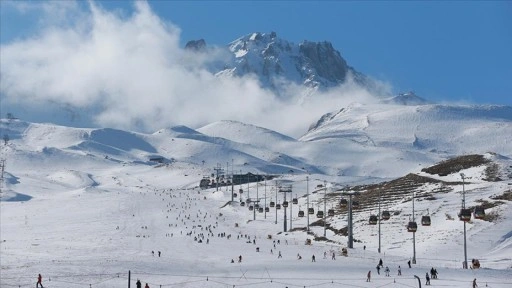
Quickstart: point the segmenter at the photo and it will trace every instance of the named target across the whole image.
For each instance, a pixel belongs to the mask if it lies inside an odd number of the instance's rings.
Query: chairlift
[[[288,201],[284,201],[282,205],[285,209],[286,208],[288,207]]]
[[[292,201],[293,204],[298,204],[298,199],[297,198],[293,198]]]
[[[370,225],[376,225],[378,223],[378,219],[377,215],[370,215],[369,222]]]
[[[335,214],[335,213],[334,209],[329,209],[328,211],[328,215],[329,217],[333,217]]]
[[[417,230],[417,223],[413,221],[410,221],[407,226],[407,231],[410,232],[416,232]]]
[[[314,214],[315,212],[314,213],[314,208],[308,208],[308,214]]]
[[[459,215],[458,215],[460,220],[465,222],[469,222],[471,220],[471,216],[472,212],[471,209],[461,209]]]
[[[431,220],[430,216],[426,215],[424,215],[423,217],[422,215],[421,222],[422,226],[430,226],[431,224]]]
[[[270,203],[270,207],[275,207],[275,202],[271,201]]]
[[[475,219],[483,219],[485,216],[485,210],[483,206],[478,206],[476,207],[475,207],[474,211],[474,215]]]
[[[304,211],[300,210],[298,213],[298,217],[304,217],[305,215]]]
[[[386,211],[383,211],[381,216],[383,220],[389,220],[391,215],[389,211],[385,210]]]

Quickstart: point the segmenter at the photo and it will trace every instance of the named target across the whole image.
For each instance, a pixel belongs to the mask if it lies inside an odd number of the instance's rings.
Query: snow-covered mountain
[[[257,32],[243,36],[231,42],[227,47],[231,56],[226,62],[218,64],[213,72],[218,75],[227,76],[242,76],[250,74],[255,75],[265,88],[269,88],[280,94],[288,83],[302,85],[312,91],[334,87],[352,81],[362,87],[374,91],[378,85],[370,78],[352,68],[330,42],[312,42],[306,40],[298,44],[293,43],[278,37],[276,32],[264,33]],[[186,48],[196,51],[203,51],[207,48],[205,41],[201,39],[188,42]]]
[[[149,134],[106,128],[78,128],[27,122],[17,119],[1,119],[1,133],[8,136],[0,146],[4,170],[0,206],[2,287],[33,285],[32,276],[41,273],[56,288],[94,284],[93,287],[117,287],[125,284],[130,269],[132,285],[138,278],[154,287],[169,285],[185,287],[214,287],[218,281],[225,286],[249,285],[261,288],[284,283],[289,286],[347,285],[373,287],[394,283],[415,287],[417,282],[413,275],[423,275],[435,266],[442,276],[432,284],[465,288],[473,278],[496,287],[509,287],[512,256],[511,228],[512,142],[512,107],[491,106],[403,105],[381,104],[354,104],[334,113],[325,115],[299,140],[268,129],[236,121],[220,121],[195,129],[184,126],[168,127]],[[457,220],[463,190],[468,208],[485,207],[486,219],[467,222],[468,258],[479,258],[484,269],[460,271],[463,258],[462,222]],[[199,181],[218,172],[228,174],[272,174],[272,180],[234,185],[234,194],[230,187],[198,189]],[[358,192],[354,218],[354,248],[348,251],[349,261],[341,256],[341,249],[347,246],[347,208],[340,205],[344,190]],[[289,208],[287,232],[283,232],[283,209],[269,208],[268,212],[250,211],[248,200],[258,198],[264,207],[284,202],[279,185],[291,185],[292,193],[285,197],[298,199]],[[374,275],[371,282],[365,282],[367,269],[373,269],[380,257],[395,272],[400,264],[404,273],[391,281],[383,275]],[[415,236],[417,264],[405,269],[413,254],[411,234],[405,229],[408,221],[429,215],[432,226],[419,226]],[[382,211],[390,212],[391,218],[381,223],[381,241],[376,226],[369,223],[369,216],[378,214],[379,198]],[[314,214],[302,218],[297,214],[308,206],[316,211],[333,210],[333,216],[320,219]],[[312,254],[317,256],[316,262],[298,260],[298,254],[309,260]],[[412,195],[416,195],[414,217],[411,209]],[[242,254],[244,261],[233,263]],[[282,251],[283,259],[275,260]],[[308,238],[313,245],[304,245]],[[381,242],[382,254],[377,252]]]

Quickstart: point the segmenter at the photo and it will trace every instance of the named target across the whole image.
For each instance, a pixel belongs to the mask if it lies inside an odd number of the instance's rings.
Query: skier
[[[473,281],[472,286],[473,288],[477,288],[478,286],[476,282],[476,277]]]
[[[146,283],[144,288],[150,288],[148,284],[149,283]]]
[[[142,285],[139,279],[138,279],[136,283],[136,288],[142,288]]]
[[[335,260],[335,252],[333,252],[332,255],[332,260]]]
[[[409,268],[411,268],[411,261],[410,260],[406,263],[408,263]]]
[[[371,270],[370,270],[367,275],[367,279],[366,282],[370,282],[371,276]]]
[[[158,257],[162,256],[161,255],[161,251],[158,251]]]
[[[399,276],[403,275],[401,273],[401,268],[402,267],[398,266],[398,276]]]
[[[42,282],[42,278],[41,274],[38,274],[38,280],[37,278],[36,288],[39,287],[39,284],[41,288],[43,288]]]
[[[426,281],[425,285],[430,285],[430,278],[428,272],[426,274]]]
[[[278,258],[282,258],[281,250],[280,252],[279,250],[278,257]]]
[[[239,263],[243,262],[242,261],[242,255],[239,255],[238,262]]]
[[[378,265],[382,267],[383,267],[383,262],[381,258],[379,261],[379,264]]]
[[[316,262],[315,255],[312,255],[312,262]]]
[[[378,274],[379,276],[380,274],[380,267],[378,264],[376,267]]]
[[[389,278],[390,274],[390,270],[388,266],[386,266],[385,271],[386,276],[388,276]]]

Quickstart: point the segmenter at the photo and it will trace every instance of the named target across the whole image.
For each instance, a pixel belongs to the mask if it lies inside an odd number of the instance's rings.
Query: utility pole
[[[306,176],[307,190],[307,208],[306,212],[307,218],[307,232],[309,232],[310,231],[309,226],[309,176]]]
[[[265,198],[264,203],[264,219],[266,219],[267,210],[267,206],[266,197],[267,199],[266,192],[266,178],[267,178],[265,174],[264,179],[264,185],[265,189],[264,190],[265,192],[264,193],[265,195],[264,200]]]
[[[466,233],[466,221],[463,221],[464,229],[464,266],[463,264],[464,269],[467,269],[468,265],[467,260],[467,252]],[[462,209],[465,209],[465,175],[464,173],[460,173],[460,175],[463,181],[463,186],[462,197],[463,195],[462,202]]]
[[[326,237],[326,217],[327,213],[326,208],[326,197],[327,187],[325,179],[324,182],[324,210],[323,217],[324,227],[324,231],[323,236]]]
[[[382,189],[378,188],[379,192],[378,213],[379,217],[378,222],[378,238],[379,236],[378,243],[378,253],[381,253],[381,218],[381,190]]]
[[[276,213],[275,224],[277,224],[278,218],[277,214],[278,208],[277,210],[278,204],[277,204],[278,202],[277,201],[278,183],[276,179],[275,184],[275,211]]]
[[[415,264],[416,264],[416,257],[415,240],[415,230],[413,233],[413,254],[412,263]],[[415,222],[415,216],[414,203],[415,193],[413,192],[412,206],[413,222]]]

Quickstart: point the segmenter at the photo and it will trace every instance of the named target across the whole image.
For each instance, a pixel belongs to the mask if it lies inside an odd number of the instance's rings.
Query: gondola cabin
[[[276,209],[279,209],[277,210],[281,209],[281,204],[277,204],[276,207]]]
[[[359,207],[360,205],[358,201],[353,201],[352,203],[352,207]]]
[[[282,205],[285,209],[286,208],[288,207],[288,201],[284,201]]]
[[[242,194],[243,194],[243,189],[239,189],[239,193]]]
[[[297,198],[293,198],[292,201],[293,204],[298,204],[298,199]]]
[[[264,212],[264,208],[263,207],[259,207],[258,210],[259,213],[263,213]]]
[[[236,198],[238,196],[237,193],[233,193],[233,197]]]
[[[422,226],[430,226],[431,224],[431,220],[430,216],[422,216],[421,222]]]
[[[410,221],[407,226],[407,231],[410,232],[416,232],[417,230],[417,223],[413,221]]]
[[[269,207],[265,207],[265,212],[269,212],[270,210],[270,208]]]
[[[347,207],[348,203],[347,199],[343,198],[340,200],[340,207],[343,208]]]
[[[478,206],[476,207],[475,207],[474,211],[474,215],[475,219],[484,219],[485,215],[485,210],[482,206]]]
[[[378,217],[375,215],[371,215],[369,219],[369,224],[372,225],[376,225],[378,221]]]
[[[308,208],[308,214],[314,214],[315,212],[314,213],[314,208]]]
[[[270,207],[275,207],[275,202],[271,201],[270,203]]]
[[[324,215],[323,211],[319,210],[316,215],[318,219],[319,218],[323,218],[324,216]]]
[[[245,202],[240,202],[240,206],[243,206],[241,207],[245,206]]]
[[[385,220],[389,220],[391,215],[389,211],[383,211],[382,214],[382,219]]]
[[[254,208],[253,205],[251,205],[248,207],[250,211],[253,211]]]
[[[298,213],[298,217],[304,217],[305,215],[304,211],[300,210]]]
[[[471,220],[471,216],[472,212],[470,209],[461,209],[459,214],[459,218],[461,221],[468,222]]]
[[[335,214],[335,213],[334,209],[329,209],[328,211],[328,215],[329,217],[333,217]]]

